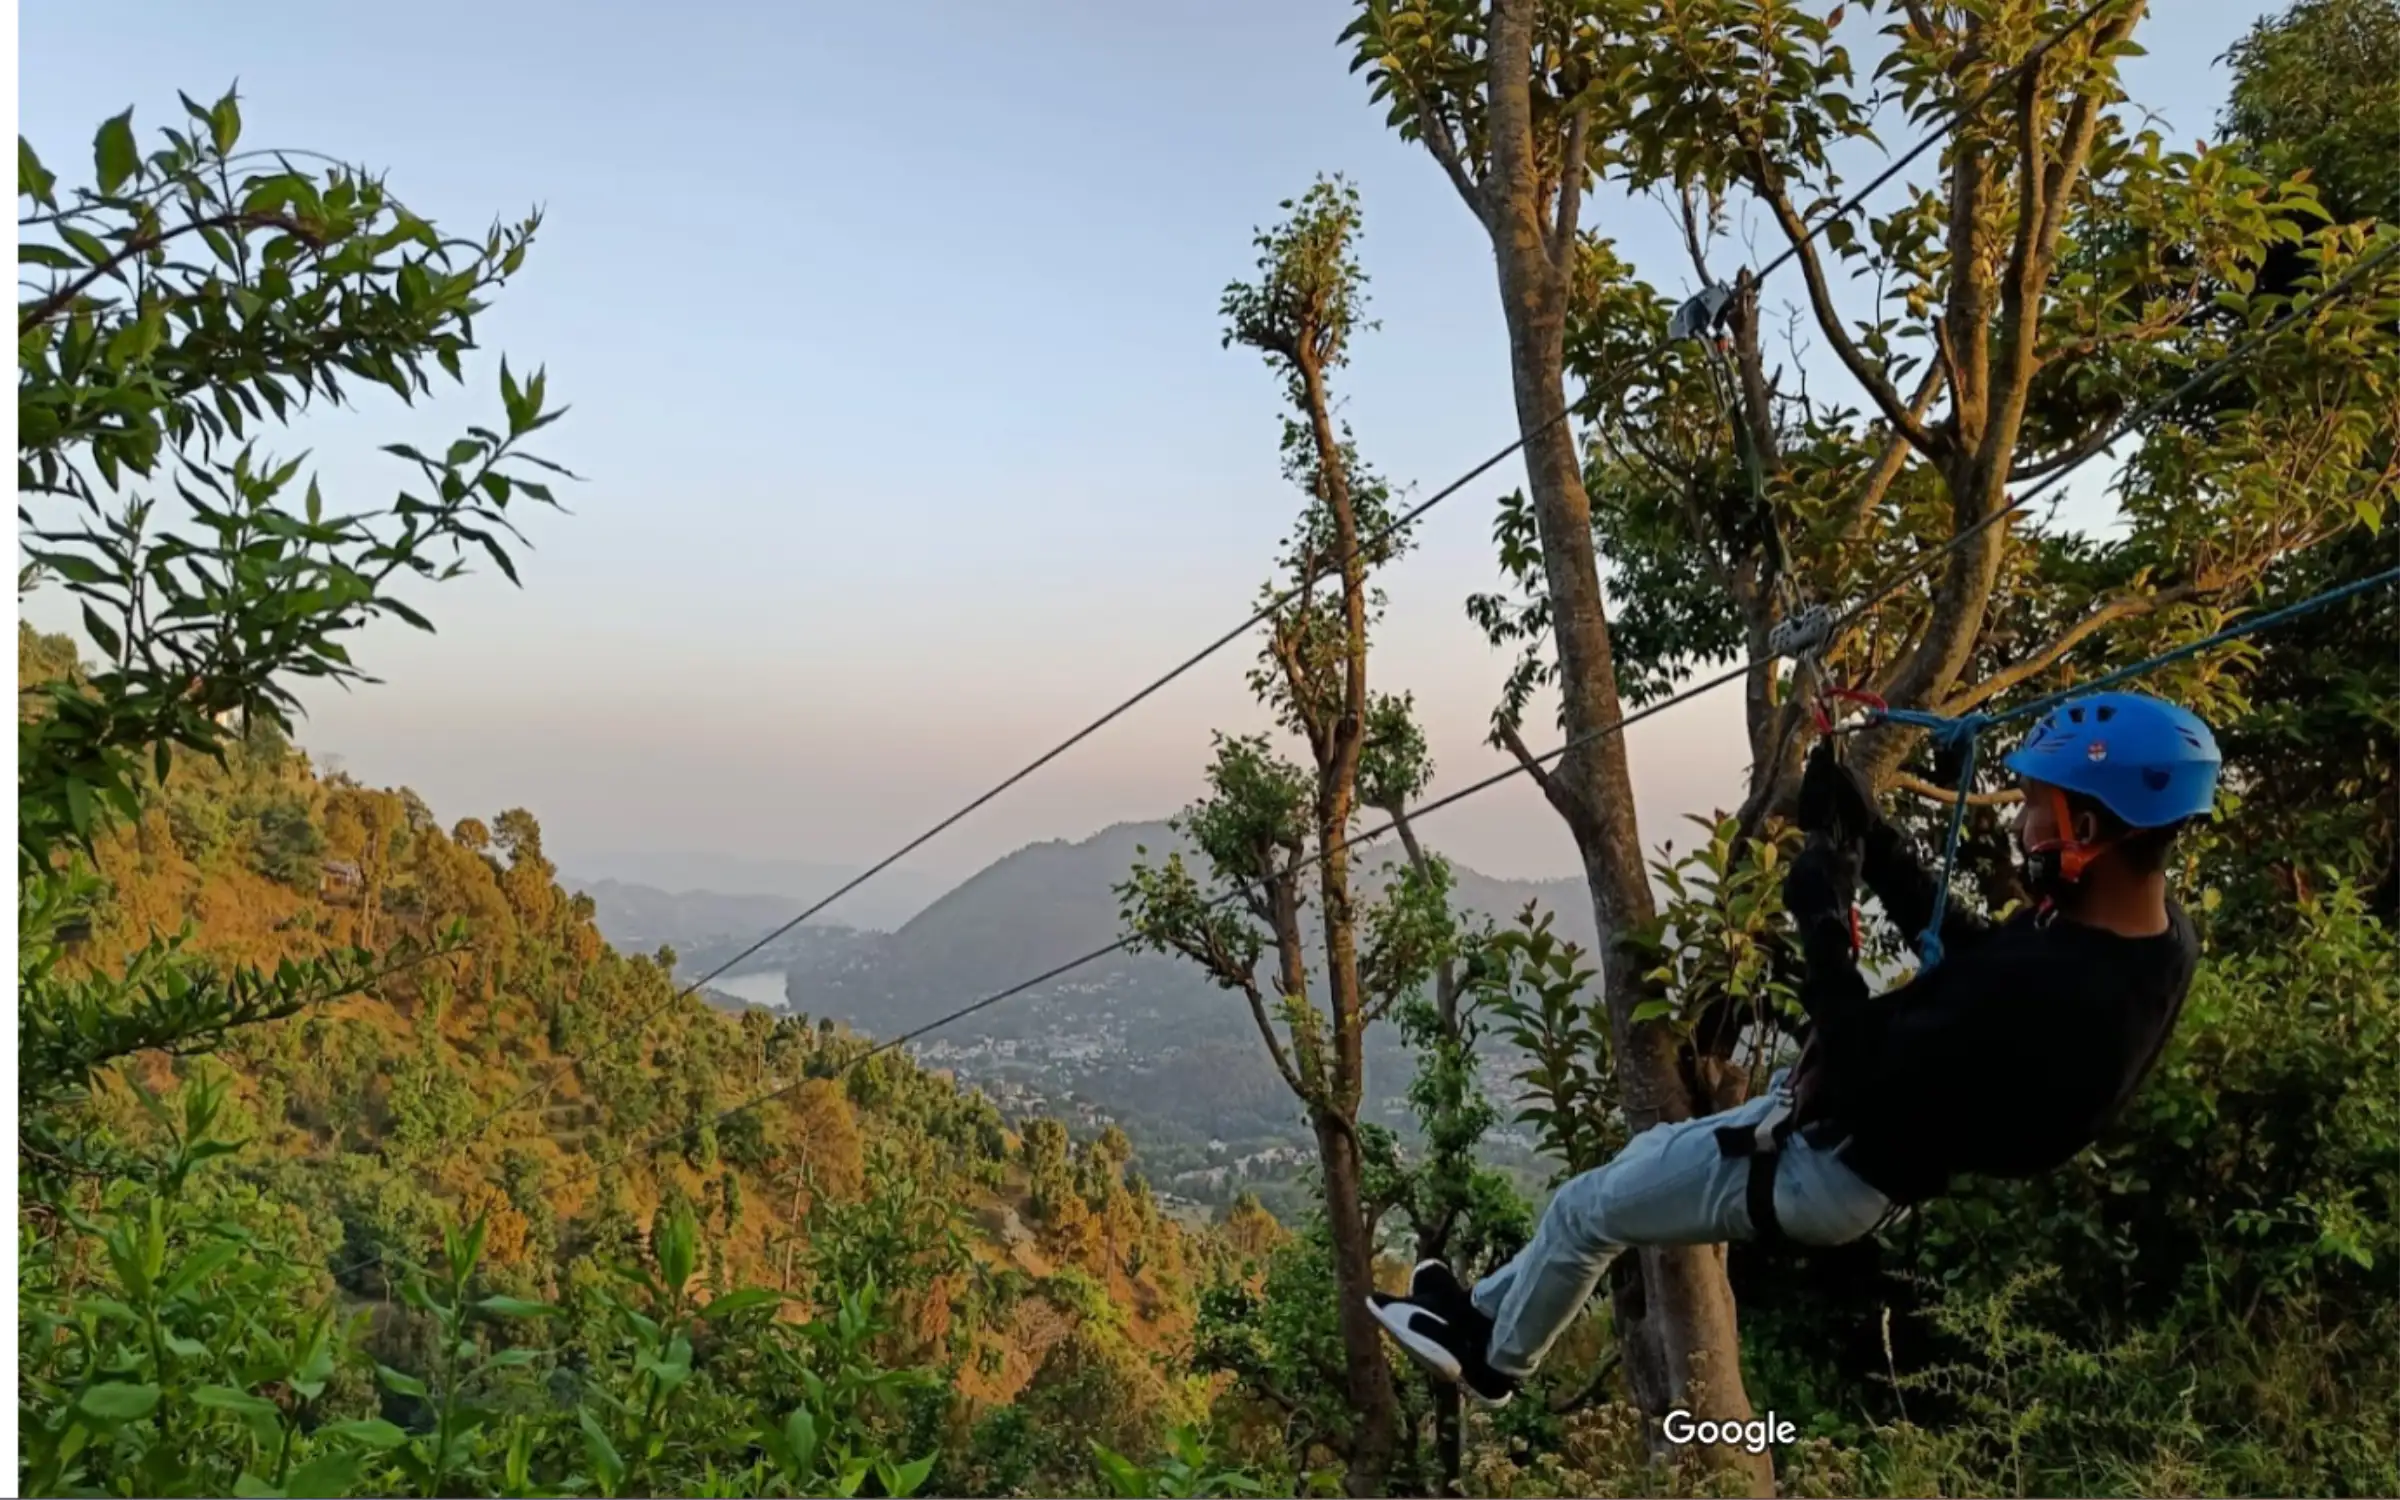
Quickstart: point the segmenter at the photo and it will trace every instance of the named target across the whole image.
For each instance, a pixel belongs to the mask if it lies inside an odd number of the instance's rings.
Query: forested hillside
[[[423,1372],[427,1350],[403,1313],[414,1268],[463,1221],[480,1225],[479,1291],[559,1306],[560,1318],[508,1328],[519,1347],[604,1350],[613,1263],[646,1261],[668,1227],[689,1220],[694,1304],[757,1285],[829,1314],[876,1283],[874,1336],[856,1351],[895,1371],[938,1374],[947,1399],[930,1413],[895,1403],[882,1438],[895,1462],[951,1444],[968,1464],[976,1420],[1004,1407],[1049,1413],[1040,1440],[1003,1459],[1066,1480],[1089,1470],[1083,1437],[1105,1434],[1138,1449],[1161,1446],[1169,1417],[1199,1414],[1200,1388],[1162,1376],[1147,1361],[1190,1338],[1197,1289],[1241,1263],[1220,1236],[1190,1237],[1161,1215],[1120,1134],[1072,1146],[1057,1125],[1005,1132],[993,1107],[891,1051],[860,1062],[868,1042],[828,1023],[722,1014],[677,991],[660,956],[619,954],[598,936],[589,899],[560,890],[532,814],[518,808],[442,828],[415,794],[323,777],[264,723],[230,745],[224,763],[179,756],[136,820],[101,837],[94,860],[107,892],[56,971],[62,980],[122,969],[156,932],[191,931],[186,952],[211,964],[268,968],[349,947],[418,954],[359,993],[277,1024],[238,1029],[203,1056],[145,1055],[90,1103],[87,1126],[128,1149],[208,1150],[150,1115],[149,1097],[208,1102],[207,1139],[240,1144],[239,1163],[202,1168],[189,1213],[241,1211],[254,1228],[250,1251],[332,1269],[339,1303],[370,1315],[362,1351],[385,1367]],[[368,1381],[332,1382],[311,1417],[338,1424],[387,1411]],[[20,682],[34,688],[72,645],[20,628]],[[1104,1378],[1128,1406],[1085,1410],[1076,1385]],[[711,1125],[732,1104],[782,1091],[767,1105]]]

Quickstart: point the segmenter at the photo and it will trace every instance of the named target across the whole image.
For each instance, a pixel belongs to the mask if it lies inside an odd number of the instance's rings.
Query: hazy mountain
[[[665,943],[685,952],[698,944],[740,932],[756,937],[786,921],[804,908],[801,902],[775,895],[727,894],[714,891],[672,891],[611,879],[584,880],[573,876],[561,876],[561,885],[590,895],[595,905],[595,922],[606,939],[624,951],[648,953]]]
[[[1053,841],[1027,846],[997,861],[930,905],[890,934],[845,946],[823,968],[796,967],[792,987],[794,1002],[807,1011],[839,1015],[886,1035],[1110,945],[1121,936],[1116,886],[1140,857],[1155,862],[1189,849],[1165,823],[1118,824],[1080,841]],[[1520,881],[1497,878],[1454,866],[1456,906],[1506,925],[1531,900],[1554,913],[1558,933],[1591,948],[1596,926],[1581,880]],[[1117,953],[1074,972],[1074,981],[1139,983],[1181,996],[1214,993],[1188,962],[1177,958]],[[1367,889],[1380,889],[1386,867],[1401,856],[1396,846],[1374,845],[1363,851],[1360,874]],[[1006,1030],[999,1017],[988,1012],[976,1018],[980,1028]]]
[[[764,859],[690,852],[554,854],[563,872],[561,884],[589,889],[602,882],[649,888],[656,893],[702,897],[714,893],[744,893],[712,899],[740,901],[766,897],[782,898],[787,905],[782,917],[759,925],[744,921],[733,925],[762,931],[842,886],[865,868],[788,859]],[[884,872],[810,921],[814,923],[889,931],[902,925],[941,895],[951,882],[901,865]],[[616,941],[603,919],[602,930]]]

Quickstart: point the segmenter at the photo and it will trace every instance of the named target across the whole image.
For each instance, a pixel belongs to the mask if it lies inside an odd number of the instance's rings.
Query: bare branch
[[[1559,167],[1560,177],[1555,214],[1550,231],[1549,256],[1563,275],[1570,269],[1579,226],[1580,206],[1587,170],[1585,159],[1589,111],[1587,105],[1578,103],[1572,109]]]
[[[1273,1024],[1254,973],[1240,972],[1212,926],[1205,929],[1207,953],[1194,955],[1213,971],[1236,979],[1277,1070],[1295,1096],[1305,1102],[1311,1102],[1312,1096],[1299,1077]]]
[[[1909,410],[1884,372],[1871,363],[1844,325],[1831,293],[1815,244],[1801,215],[1796,211],[1763,147],[1753,142],[1751,150],[1754,183],[1799,260],[1816,320],[1840,359],[1897,432],[1929,457],[1935,454],[1935,438]]]
[[[1529,777],[1563,816],[1574,817],[1567,791],[1561,787],[1523,741],[1514,725],[1503,722],[1497,727],[1497,735],[1503,745],[1516,759]]]
[[[1906,459],[1913,450],[1904,437],[1895,433],[1887,442],[1850,505],[1837,536],[1845,553],[1858,545],[1866,520],[1880,505],[1904,469]],[[1920,384],[1910,401],[1910,411],[1920,420],[1947,378],[1943,363],[1929,363]]]
[[[1704,287],[1715,284],[1706,257],[1695,198],[1696,189],[1688,182],[1682,186],[1680,197],[1681,209],[1680,222],[1687,250],[1700,283]]]
[[[1455,189],[1478,221],[1488,226],[1489,216],[1485,191],[1465,159],[1447,120],[1434,109],[1424,95],[1413,86],[1408,86],[1420,136],[1450,179]]]
[[[2203,590],[2197,585],[2179,585],[2149,595],[2123,595],[2100,604],[2020,662],[1989,676],[1944,704],[1940,713],[1958,714],[1984,703],[2043,673],[2092,635],[2120,621],[2145,616],[2198,597]]]
[[[1956,788],[1947,788],[1902,772],[1890,778],[1890,786],[1944,806],[1954,805],[1957,798]],[[1969,805],[1982,807],[2008,805],[2023,801],[2021,789],[2011,788],[2002,791],[1970,794],[1967,799]]]

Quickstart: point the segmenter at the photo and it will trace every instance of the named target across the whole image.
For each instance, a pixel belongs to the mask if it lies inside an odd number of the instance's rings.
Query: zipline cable
[[[1353,549],[1279,595],[1240,623],[1017,771],[670,996],[601,1044],[605,1047],[626,1045],[639,1037],[655,1019],[994,800],[1216,654],[1357,557],[1368,555],[1459,491],[1574,415],[1650,360],[1673,352],[1672,338],[1622,364],[1579,401],[1570,402],[1417,505],[1358,542]],[[1963,104],[1955,106],[1941,124],[1828,212],[1753,274],[1759,283],[1795,260],[1823,229],[1847,219],[1864,201],[2044,59],[2065,40],[2122,0],[2094,0]],[[546,1063],[547,1074],[482,1117],[443,1151],[445,1160],[504,1117],[548,1089],[566,1067],[580,1067],[587,1057],[578,1054]]]
[[[2121,419],[2107,440],[2089,445],[2064,466],[2037,482],[2013,503],[1942,546],[1929,548],[1899,576],[1903,582],[1943,559],[1967,536],[2059,484],[2167,406],[2211,385],[2254,351],[2261,339],[2290,326],[2296,317],[2340,301],[2372,267],[2400,249],[2400,239],[2362,262],[2307,303],[2268,324],[2256,337],[2242,339],[2161,402],[2146,403]],[[1772,655],[1751,659],[1673,695],[1420,806],[1405,815],[1411,821],[1486,791],[1666,710],[1746,677],[1750,672],[1782,658]],[[2103,677],[2094,683],[2062,690],[2037,701],[2043,704],[2077,696],[2205,650],[2235,636],[2270,629],[2335,602],[2400,579],[2400,568],[2338,588]],[[1133,946],[1132,938],[1121,939],[974,1001],[880,1043],[845,1063],[832,1077],[841,1077],[868,1060]],[[605,1162],[593,1163],[557,1184],[568,1185],[795,1093],[809,1081],[804,1078],[658,1137]],[[1382,837],[1400,825],[1398,817],[1343,842],[1344,849]],[[1845,625],[1891,591],[1888,583],[1867,602],[1844,614]],[[1212,898],[1210,907],[1225,905],[1244,893],[1240,886]],[[1323,859],[1321,850],[1292,867],[1296,874]]]

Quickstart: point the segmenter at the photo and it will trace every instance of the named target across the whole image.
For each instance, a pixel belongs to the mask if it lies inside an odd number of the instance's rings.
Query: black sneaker
[[[1451,1321],[1472,1327],[1481,1315],[1474,1305],[1470,1291],[1443,1261],[1428,1258],[1413,1269],[1407,1300]]]
[[[1492,1325],[1469,1305],[1464,1319],[1446,1318],[1412,1301],[1378,1293],[1370,1295],[1370,1309],[1385,1330],[1412,1360],[1434,1377],[1463,1388],[1478,1401],[1493,1407],[1505,1405],[1516,1392],[1518,1381],[1491,1368],[1484,1357]]]

